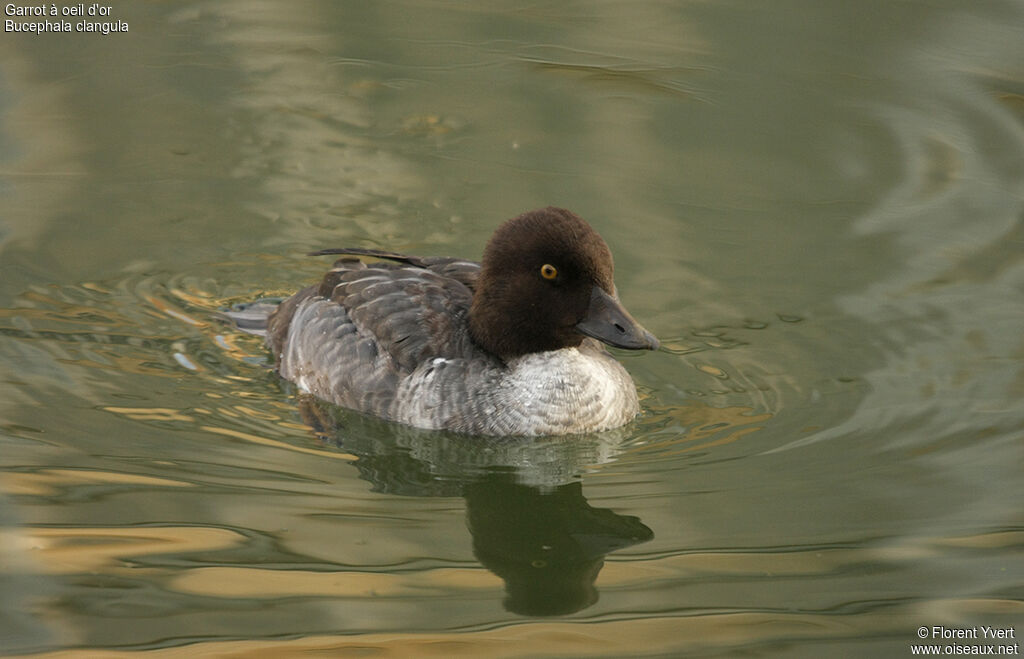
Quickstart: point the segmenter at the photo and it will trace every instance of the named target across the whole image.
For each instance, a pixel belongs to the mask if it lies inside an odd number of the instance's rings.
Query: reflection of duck
[[[597,601],[598,593],[594,585],[606,554],[651,539],[654,533],[636,517],[620,515],[610,510],[590,507],[582,493],[582,483],[577,481],[546,491],[512,482],[507,474],[493,473],[465,486],[468,525],[473,537],[474,552],[480,562],[506,582],[506,609],[516,613],[539,616],[568,614],[585,608]]]
[[[575,438],[573,442],[525,438],[483,438],[398,427],[393,425],[305,397],[300,407],[304,418],[322,437],[340,445],[355,456],[360,476],[373,484],[373,490],[411,496],[464,496],[467,506],[467,524],[473,539],[474,553],[483,565],[505,581],[507,597],[505,607],[515,613],[540,616],[568,614],[592,605],[598,598],[595,582],[606,554],[653,538],[653,532],[636,517],[620,515],[608,509],[591,508],[582,494],[582,483],[575,477],[586,467],[610,460],[621,437],[612,432]]]
[[[500,226],[485,248],[482,264],[454,258],[425,258],[367,249],[340,248],[317,253],[343,255],[318,285],[310,286],[282,302],[266,321],[266,335],[281,375],[319,398],[366,413],[418,427],[488,435],[548,435],[594,432],[622,426],[638,414],[637,392],[627,372],[598,342],[629,349],[656,349],[659,342],[630,316],[617,299],[611,253],[603,240],[583,219],[564,209],[548,208],[523,214]],[[355,256],[366,256],[398,262],[365,264]]]

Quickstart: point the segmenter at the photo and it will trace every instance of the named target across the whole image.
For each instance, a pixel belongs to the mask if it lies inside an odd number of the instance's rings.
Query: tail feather
[[[364,256],[395,261],[408,264],[419,267],[428,267],[429,264],[437,259],[426,258],[386,251],[366,248],[329,248],[308,253],[309,256],[334,255],[345,255]]]
[[[216,317],[232,325],[242,332],[262,336],[266,335],[269,317],[277,308],[281,301],[280,297],[271,299],[263,299],[248,303],[236,304],[229,309],[217,313]]]

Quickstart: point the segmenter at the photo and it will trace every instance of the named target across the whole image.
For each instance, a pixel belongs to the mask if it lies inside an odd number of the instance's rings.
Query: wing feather
[[[343,255],[317,285],[306,288],[283,302],[269,319],[267,342],[275,354],[282,375],[305,386],[318,396],[371,413],[384,414],[393,400],[398,382],[424,363],[437,358],[452,359],[471,358],[481,351],[469,338],[468,313],[480,265],[474,262],[449,258],[416,257],[387,252],[346,248],[319,252]],[[353,256],[370,256],[394,261],[365,263]]]

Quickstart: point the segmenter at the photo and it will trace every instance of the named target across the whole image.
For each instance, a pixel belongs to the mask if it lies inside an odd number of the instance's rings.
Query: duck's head
[[[550,207],[525,213],[507,221],[498,228],[485,248],[480,276],[476,284],[469,320],[473,339],[481,346],[505,360],[525,354],[579,346],[585,337],[591,337],[612,346],[629,349],[657,349],[659,341],[632,317],[618,300],[613,279],[613,262],[610,250],[602,238],[580,217],[565,209]]]

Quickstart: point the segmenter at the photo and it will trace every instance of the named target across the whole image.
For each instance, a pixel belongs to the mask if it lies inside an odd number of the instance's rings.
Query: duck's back
[[[474,285],[481,266],[475,262],[449,258],[419,258],[369,250],[335,250],[344,253],[395,259],[400,263],[365,263],[350,256],[339,259],[319,284],[302,290],[283,302],[268,321],[267,342],[275,354],[280,374],[318,397],[343,406],[394,420],[395,399],[401,384],[426,363],[439,359],[491,364],[495,360],[471,341],[467,320]]]

